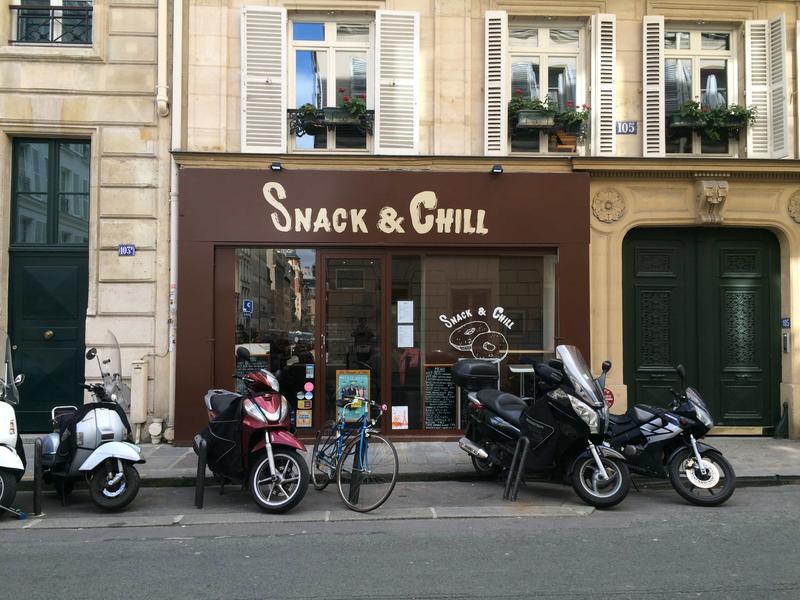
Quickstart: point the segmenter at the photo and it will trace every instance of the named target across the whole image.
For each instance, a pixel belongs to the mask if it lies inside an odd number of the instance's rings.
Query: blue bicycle
[[[376,509],[386,501],[394,489],[399,469],[398,455],[392,443],[380,435],[374,428],[387,407],[359,397],[348,397],[336,402],[343,409],[339,418],[326,424],[317,434],[311,457],[312,484],[318,491],[323,489],[335,478],[340,497],[348,508],[360,512],[367,512]],[[367,413],[361,415],[356,421],[348,422],[345,416],[349,410],[361,409],[366,405],[377,410],[377,416],[371,419]]]

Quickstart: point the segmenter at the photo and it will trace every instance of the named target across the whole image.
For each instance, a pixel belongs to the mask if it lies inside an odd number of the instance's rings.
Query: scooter
[[[17,484],[24,474],[26,463],[23,443],[18,431],[14,408],[19,402],[17,386],[22,384],[25,378],[21,373],[15,377],[13,370],[10,342],[6,333],[0,329],[0,359],[3,365],[3,372],[0,378],[0,519],[6,513],[10,513],[20,518],[24,518],[24,513],[11,507],[16,495]]]
[[[608,421],[608,411],[601,385],[611,365],[607,360],[603,366],[603,375],[595,381],[578,348],[561,344],[556,350],[558,360],[534,369],[541,380],[536,396],[528,401],[497,389],[497,368],[495,364],[479,360],[461,360],[452,367],[453,378],[456,384],[468,390],[468,423],[465,435],[459,442],[461,449],[471,455],[477,471],[488,475],[501,469],[508,469],[504,498],[515,500],[520,482],[527,473],[571,484],[577,495],[586,503],[599,508],[606,508],[616,505],[626,497],[630,484],[630,478],[623,454],[603,444]]]
[[[193,448],[200,457],[203,443],[208,467],[223,487],[228,482],[239,482],[250,491],[251,497],[260,508],[271,513],[282,513],[290,510],[302,500],[308,488],[310,477],[306,461],[297,451],[305,452],[305,446],[290,432],[290,404],[280,393],[280,386],[276,377],[264,368],[237,378],[243,381],[246,391],[245,395],[221,389],[210,389],[204,398],[209,420],[208,427],[194,437]],[[251,361],[248,349],[240,345],[235,353],[240,361]]]
[[[669,409],[640,404],[630,407],[624,415],[612,415],[609,427],[609,443],[627,457],[630,470],[635,473],[669,480],[676,492],[691,503],[702,506],[714,506],[722,504],[731,497],[735,489],[735,474],[732,467],[719,450],[698,440],[705,436],[713,426],[713,420],[706,405],[697,391],[690,387],[685,387],[685,368],[679,364],[675,371],[679,374],[681,391],[671,390],[673,398]]]
[[[120,510],[133,501],[138,492],[140,484],[139,474],[134,465],[145,462],[139,447],[125,440],[130,438],[131,428],[122,405],[129,406],[131,393],[121,378],[119,345],[113,333],[107,332],[105,348],[109,356],[101,360],[96,348],[90,348],[85,355],[88,362],[96,358],[103,382],[81,385],[92,394],[92,401],[81,406],[57,406],[51,410],[54,432],[43,437],[42,474],[44,483],[53,483],[64,505],[76,482],[87,479],[91,501],[99,508],[110,511]]]

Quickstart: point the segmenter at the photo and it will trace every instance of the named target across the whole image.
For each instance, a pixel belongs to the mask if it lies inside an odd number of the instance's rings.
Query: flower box
[[[523,129],[542,129],[552,127],[555,122],[555,112],[530,110],[520,110],[516,116],[517,119],[516,128]]]
[[[342,125],[361,125],[361,117],[351,114],[347,109],[340,107],[327,107],[323,109],[325,124],[329,126]]]
[[[670,128],[691,129],[698,129],[703,127],[703,123],[699,120],[677,114],[670,115]]]

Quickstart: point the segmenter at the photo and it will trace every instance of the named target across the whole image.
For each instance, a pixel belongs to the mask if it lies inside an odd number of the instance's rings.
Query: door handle
[[[46,330],[43,335],[44,339],[49,340],[53,338],[54,336],[54,332],[51,330]]]
[[[15,344],[11,346],[11,349],[14,351],[16,351],[18,348],[19,347]]]

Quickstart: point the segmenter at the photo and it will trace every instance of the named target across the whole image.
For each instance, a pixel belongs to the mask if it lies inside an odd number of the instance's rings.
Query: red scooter
[[[230,482],[241,482],[250,492],[255,503],[267,512],[280,513],[290,510],[302,500],[309,485],[309,472],[305,459],[297,452],[306,450],[304,446],[290,431],[290,410],[288,402],[279,392],[279,384],[275,376],[264,368],[237,378],[243,380],[246,390],[245,395],[225,390],[213,389],[208,391],[204,398],[209,420],[209,426],[194,438],[194,451],[199,454],[202,439],[207,443],[206,457],[207,465],[221,485]],[[238,347],[236,354],[238,359],[250,362],[250,353],[245,347]]]

